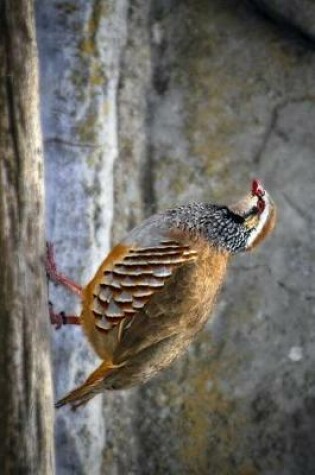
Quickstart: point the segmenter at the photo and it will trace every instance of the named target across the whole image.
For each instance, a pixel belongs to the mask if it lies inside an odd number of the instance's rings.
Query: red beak
[[[264,196],[265,192],[265,190],[262,185],[260,181],[258,179],[254,179],[252,182],[252,195],[255,196],[260,197]]]

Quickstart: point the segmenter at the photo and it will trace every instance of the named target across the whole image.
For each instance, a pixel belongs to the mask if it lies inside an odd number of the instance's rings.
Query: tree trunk
[[[53,446],[52,395],[48,318],[45,275],[43,265],[44,246],[43,171],[42,145],[39,114],[37,52],[34,19],[33,2],[29,0],[2,0],[0,6],[1,25],[0,30],[0,238],[0,434],[0,472],[4,474],[51,474],[54,470]]]

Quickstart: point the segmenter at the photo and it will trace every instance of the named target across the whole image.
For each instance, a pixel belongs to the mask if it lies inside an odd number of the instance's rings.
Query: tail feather
[[[55,408],[59,408],[67,404],[71,404],[72,408],[75,409],[80,406],[85,404],[96,395],[104,389],[103,383],[106,378],[115,371],[115,367],[105,362],[103,362],[87,379],[83,384],[69,393],[55,404]]]
[[[86,403],[97,394],[101,390],[95,390],[98,388],[92,388],[88,386],[84,383],[84,384],[80,386],[66,395],[66,396],[57,401],[55,405],[56,408],[59,408],[70,403],[73,409],[74,409]]]

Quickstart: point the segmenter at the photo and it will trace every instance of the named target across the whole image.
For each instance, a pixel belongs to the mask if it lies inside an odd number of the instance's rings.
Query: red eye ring
[[[265,207],[265,203],[263,199],[259,196],[258,199],[257,206],[259,214],[260,214],[264,211]]]

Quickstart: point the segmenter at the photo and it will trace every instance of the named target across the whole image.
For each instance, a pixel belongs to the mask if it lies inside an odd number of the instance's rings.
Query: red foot
[[[82,298],[82,287],[61,273],[58,272],[57,267],[54,256],[54,249],[52,243],[46,242],[46,255],[45,264],[46,272],[49,278],[54,282],[62,285],[75,294]]]
[[[67,315],[66,316],[64,312],[56,313],[54,312],[52,303],[50,301],[49,304],[49,311],[51,324],[56,325],[56,330],[60,329],[62,325],[69,324],[81,325],[80,317],[71,315]]]

